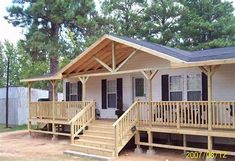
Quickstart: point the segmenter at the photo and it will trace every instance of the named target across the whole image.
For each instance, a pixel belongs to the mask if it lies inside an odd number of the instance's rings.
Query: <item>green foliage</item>
[[[50,72],[56,72],[58,69],[58,58],[64,55],[64,53],[71,54],[74,50],[70,48],[70,44],[67,43],[63,36],[63,33],[68,30],[72,30],[76,35],[82,37],[82,38],[86,35],[90,34],[90,30],[94,23],[92,20],[97,15],[93,1],[93,0],[80,1],[74,0],[69,1],[65,0],[40,0],[34,1],[22,0],[20,1],[13,1],[13,6],[7,9],[9,15],[5,17],[9,22],[16,26],[27,28],[26,39],[24,42],[24,46],[25,50],[29,53],[34,61],[46,61],[50,62]],[[79,48],[79,42],[74,48]]]
[[[4,71],[5,64],[4,59],[2,54],[3,50],[3,46],[0,42],[0,79],[1,77],[0,82],[0,87],[3,87],[5,84],[4,73],[5,69]]]
[[[235,25],[234,8],[230,2],[218,0],[153,0],[149,1],[139,0],[104,0],[102,4],[102,12],[104,16],[105,23],[103,24],[107,27],[103,27],[104,32],[142,39],[164,45],[176,47],[189,50],[197,50],[210,48],[230,46],[235,45]]]
[[[102,4],[102,11],[107,25],[104,29],[109,33],[114,33],[118,35],[123,35],[129,37],[138,37],[138,34],[144,22],[142,18],[144,13],[144,10],[147,4],[147,1],[145,0],[104,0]]]
[[[15,46],[11,43],[7,41],[5,41],[2,45],[2,52],[5,52],[9,60],[10,64],[9,72],[10,76],[9,85],[14,86],[18,86],[25,85],[27,84],[20,83],[20,79],[27,78],[35,76],[42,75],[47,71],[48,71],[48,62],[46,61],[33,61],[32,57],[24,50],[23,46],[22,41],[19,41]],[[0,59],[1,64],[0,67],[0,74],[2,79],[0,79],[0,87],[2,87],[6,85],[6,60]],[[44,83],[39,83],[34,86],[34,87],[39,88],[46,89],[48,86]],[[0,57],[2,57],[1,53]]]
[[[73,58],[77,52],[82,50],[84,45],[84,41],[87,35],[91,35],[95,24],[93,20],[97,15],[97,14],[93,0],[80,1],[76,0],[55,0],[57,1],[51,0],[14,0],[12,6],[7,9],[9,15],[4,18],[15,26],[25,27],[26,31],[25,33],[26,39],[21,41],[22,46],[24,51],[30,55],[31,64],[27,64],[28,71],[24,71],[23,75],[26,76],[23,78],[31,77],[43,71],[43,73],[56,73],[59,69],[59,61],[60,57],[66,57]],[[67,30],[73,32],[78,38],[76,44],[71,41],[69,41],[65,38]],[[52,88],[53,87],[49,86],[49,97],[52,98]],[[45,86],[44,84],[40,83],[36,86]],[[48,72],[48,66],[50,70]]]
[[[150,5],[146,8],[143,21],[145,21],[145,25],[142,28],[143,31],[142,35],[146,40],[160,44],[167,45],[173,45],[174,39],[176,39],[179,29],[179,20],[181,15],[183,11],[183,7],[182,6],[178,0],[163,0],[165,1],[159,0],[153,0]]]
[[[185,7],[185,9],[180,20],[180,37],[182,40],[178,46],[185,49],[192,50],[206,49],[209,48],[222,47],[235,45],[235,18],[233,13],[234,9],[231,3],[226,1],[222,2],[221,0],[201,0],[197,1],[191,0],[185,0],[181,2]]]

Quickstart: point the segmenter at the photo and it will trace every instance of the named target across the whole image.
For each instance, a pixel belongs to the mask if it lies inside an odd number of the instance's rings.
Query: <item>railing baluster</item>
[[[235,103],[233,101],[232,106],[232,118],[233,128],[235,128]]]
[[[177,111],[177,127],[179,130],[180,126],[180,112],[179,101],[176,105]]]
[[[201,104],[203,103],[198,103],[198,122],[201,127],[202,127],[202,122],[201,118],[202,112],[201,107],[202,109],[202,105]]]

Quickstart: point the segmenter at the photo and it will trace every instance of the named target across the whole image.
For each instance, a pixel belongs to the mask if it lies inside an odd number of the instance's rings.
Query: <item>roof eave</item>
[[[173,63],[172,66],[173,68],[188,67],[194,67],[205,66],[216,65],[231,64],[235,63],[235,58],[231,58],[227,59],[219,59],[213,60],[197,61],[190,62],[180,63]]]
[[[55,76],[49,76],[41,77],[37,77],[25,79],[21,79],[20,82],[24,83],[25,82],[30,82],[43,81],[58,80],[62,79],[62,77],[61,76],[56,74]]]

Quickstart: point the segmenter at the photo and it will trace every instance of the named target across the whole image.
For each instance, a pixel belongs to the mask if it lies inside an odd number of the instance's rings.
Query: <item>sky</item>
[[[12,0],[0,0],[0,42],[4,42],[2,41],[7,40],[15,44],[19,39],[23,39],[24,38],[23,33],[23,29],[18,27],[14,27],[5,20],[4,17],[7,13],[6,8],[11,5]],[[99,0],[95,0],[96,5],[99,6]],[[235,0],[227,0],[229,1],[233,1],[233,4],[235,8]]]

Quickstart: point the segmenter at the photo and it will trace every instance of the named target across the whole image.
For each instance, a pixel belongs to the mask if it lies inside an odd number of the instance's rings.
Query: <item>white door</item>
[[[137,100],[140,101],[145,101],[147,100],[146,95],[146,81],[144,77],[133,77],[133,102]],[[141,115],[139,116],[140,121],[146,122],[148,119],[148,115],[149,113],[148,108],[144,107],[145,105],[146,104],[142,104],[139,108],[139,112]]]
[[[142,101],[146,101],[146,81],[144,77],[133,77],[133,86],[132,84],[133,90],[133,102],[137,100]]]

